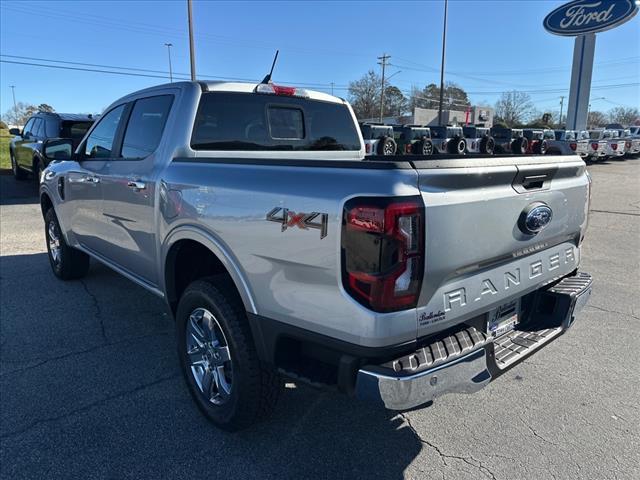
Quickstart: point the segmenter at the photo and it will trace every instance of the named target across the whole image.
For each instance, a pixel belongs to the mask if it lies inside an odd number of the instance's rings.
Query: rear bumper
[[[382,365],[368,365],[358,370],[354,394],[360,399],[373,402],[392,410],[406,410],[431,402],[437,397],[450,393],[473,393],[481,389],[494,379],[567,331],[572,325],[577,315],[586,304],[591,293],[592,279],[589,274],[579,272],[576,276],[568,277],[551,287],[538,291],[526,321],[519,328],[494,339],[473,327],[467,326],[440,338],[408,355],[403,356]]]

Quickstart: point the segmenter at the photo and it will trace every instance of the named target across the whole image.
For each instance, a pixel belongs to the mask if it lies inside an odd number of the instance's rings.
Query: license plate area
[[[487,334],[495,338],[499,337],[504,334],[513,330],[519,324],[521,314],[520,303],[520,299],[518,299],[504,304],[497,308],[492,310],[488,313],[487,324]]]

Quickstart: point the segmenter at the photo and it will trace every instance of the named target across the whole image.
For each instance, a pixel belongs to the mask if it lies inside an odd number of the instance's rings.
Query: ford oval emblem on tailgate
[[[520,229],[525,233],[530,235],[534,235],[542,230],[551,222],[553,214],[551,208],[546,204],[542,202],[535,202],[526,207],[521,214],[518,223]]]

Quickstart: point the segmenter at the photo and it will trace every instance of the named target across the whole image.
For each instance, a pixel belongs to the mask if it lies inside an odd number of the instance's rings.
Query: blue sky
[[[275,83],[302,84],[320,90],[330,90],[333,81],[336,95],[347,96],[347,83],[378,67],[376,57],[386,53],[391,56],[389,74],[399,71],[390,81],[404,91],[439,80],[443,1],[281,2],[220,2],[194,1],[197,68],[198,75],[261,80],[269,68],[275,49],[281,50],[274,78]],[[47,64],[51,62],[10,57],[6,55],[168,72],[166,41],[172,43],[173,72],[189,73],[186,1],[0,1],[0,52],[2,60]],[[493,104],[501,91],[516,89],[529,92],[539,111],[559,110],[560,96],[568,94],[573,38],[551,35],[541,27],[544,16],[564,1],[520,0],[487,1],[473,0],[450,0],[449,7],[446,78],[466,88],[474,104]],[[121,95],[165,81],[160,79],[0,63],[0,109],[2,113],[13,106],[10,85],[15,85],[16,100],[35,104],[48,103],[61,112],[98,112]],[[598,34],[591,97],[594,110],[606,110],[619,105],[640,106],[640,15],[618,28]],[[622,88],[609,86],[636,83]],[[68,67],[88,68],[67,63]]]

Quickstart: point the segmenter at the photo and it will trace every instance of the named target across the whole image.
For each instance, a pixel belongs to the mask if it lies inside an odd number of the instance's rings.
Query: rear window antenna
[[[275,56],[272,65],[270,72],[264,77],[261,83],[262,84],[266,84],[271,83],[271,79],[274,68],[275,67],[279,52],[279,50],[276,50]]]

